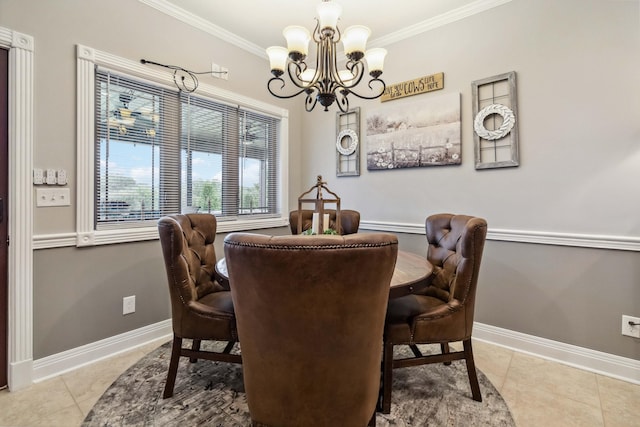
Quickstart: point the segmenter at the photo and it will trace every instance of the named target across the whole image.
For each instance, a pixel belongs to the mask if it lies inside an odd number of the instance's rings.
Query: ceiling
[[[301,25],[311,30],[315,27],[316,8],[321,0],[232,0],[151,0],[139,0],[142,2],[182,20],[226,39],[257,54],[264,55],[264,48],[273,45],[286,45],[281,31],[288,25]],[[378,47],[400,40],[409,31],[416,33],[460,19],[507,2],[512,0],[403,0],[395,3],[388,0],[336,0],[342,5],[343,10],[339,23],[341,29],[357,24],[369,26],[372,32],[369,45]]]

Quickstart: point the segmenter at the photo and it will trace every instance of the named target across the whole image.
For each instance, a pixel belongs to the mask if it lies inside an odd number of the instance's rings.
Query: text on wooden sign
[[[381,102],[392,100],[428,92],[443,89],[444,87],[444,72],[434,74],[407,81],[387,86],[381,98]]]

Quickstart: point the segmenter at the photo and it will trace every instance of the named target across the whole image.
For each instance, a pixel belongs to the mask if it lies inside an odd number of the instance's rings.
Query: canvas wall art
[[[367,170],[383,170],[418,167],[452,165],[461,163],[461,130],[460,93],[452,93],[433,97],[429,97],[417,102],[393,104],[389,103],[367,113],[366,124]]]

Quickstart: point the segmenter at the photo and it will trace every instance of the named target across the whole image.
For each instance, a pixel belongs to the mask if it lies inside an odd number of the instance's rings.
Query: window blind
[[[96,228],[143,226],[163,215],[181,212],[207,212],[218,216],[220,220],[232,220],[249,217],[269,217],[277,215],[279,140],[279,119],[213,99],[179,92],[106,70],[96,69],[96,198],[95,202]]]

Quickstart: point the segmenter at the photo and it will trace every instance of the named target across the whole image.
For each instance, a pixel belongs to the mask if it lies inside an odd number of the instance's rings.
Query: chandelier
[[[269,92],[274,96],[284,99],[294,97],[304,92],[306,94],[305,107],[306,111],[312,111],[318,102],[323,106],[325,111],[337,100],[341,112],[349,111],[349,102],[347,95],[351,94],[362,99],[375,99],[382,95],[386,87],[384,81],[379,78],[383,71],[383,64],[387,51],[381,48],[376,48],[365,51],[366,42],[370,34],[369,28],[359,25],[348,27],[342,35],[336,24],[343,8],[337,3],[330,0],[324,0],[318,6],[315,30],[311,33],[303,26],[289,26],[284,29],[283,34],[287,42],[287,48],[277,46],[273,46],[266,49],[270,62],[272,76],[267,85]],[[354,90],[361,81],[366,70],[363,59],[367,62],[370,78],[368,85],[371,95],[359,94]],[[312,38],[316,45],[316,57],[315,68],[309,68],[306,62],[309,42]],[[337,52],[337,44],[342,41],[347,62],[344,69],[338,71]],[[294,87],[293,93],[279,94],[274,91],[273,86],[281,93],[286,84],[282,76],[286,70]]]

